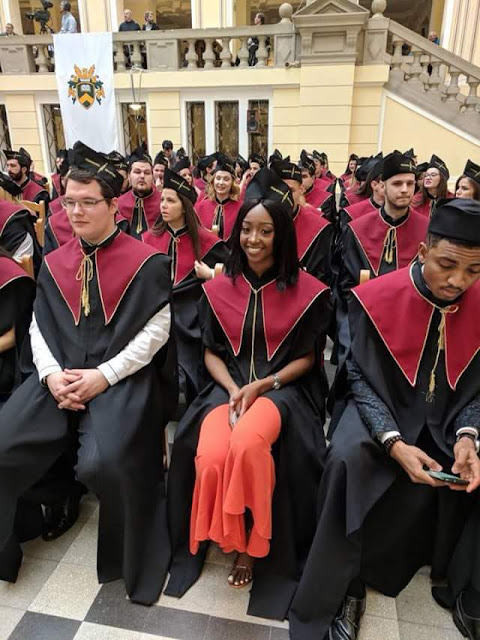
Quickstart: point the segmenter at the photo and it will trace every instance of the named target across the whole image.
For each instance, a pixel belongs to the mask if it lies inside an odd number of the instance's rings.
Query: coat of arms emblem
[[[95,100],[100,104],[102,99],[106,97],[102,82],[95,73],[95,67],[94,65],[89,68],[80,68],[76,65],[74,65],[75,74],[71,75],[71,78],[68,83],[69,88],[68,92],[68,96],[72,98],[73,105],[77,101],[81,106],[87,110],[94,106]]]

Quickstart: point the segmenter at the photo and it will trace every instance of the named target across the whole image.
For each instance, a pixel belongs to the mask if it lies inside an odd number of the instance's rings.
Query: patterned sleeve
[[[474,399],[461,410],[455,421],[455,432],[462,428],[469,427],[473,427],[480,431],[480,395],[477,395]]]
[[[351,356],[346,363],[350,387],[359,412],[362,419],[374,438],[381,440],[382,434],[393,431],[399,431],[399,428],[387,406],[375,392],[366,380],[354,359]]]

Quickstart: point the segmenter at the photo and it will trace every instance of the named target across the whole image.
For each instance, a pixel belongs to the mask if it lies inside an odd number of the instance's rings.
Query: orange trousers
[[[231,430],[229,423],[229,405],[221,405],[210,412],[202,423],[195,462],[196,474],[190,525],[190,551],[194,554],[198,551],[199,543],[205,540],[213,540],[227,553],[233,551],[246,552],[253,557],[265,557],[269,553],[272,530],[271,506],[275,482],[275,467],[271,452],[271,446],[279,436],[281,425],[281,416],[275,404],[267,398],[259,397]],[[253,527],[247,542],[244,513],[247,507],[253,515]]]

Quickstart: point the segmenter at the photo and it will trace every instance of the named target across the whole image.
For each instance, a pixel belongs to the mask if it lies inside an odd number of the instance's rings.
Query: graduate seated
[[[268,188],[278,188],[282,181],[289,189],[289,193],[284,200],[290,211],[294,223],[297,245],[297,253],[300,264],[308,273],[330,285],[332,281],[330,254],[333,234],[333,226],[324,218],[318,215],[318,211],[306,203],[304,197],[302,169],[288,158],[273,162],[271,172],[262,172],[261,179],[266,182]]]
[[[21,189],[21,199],[37,203],[44,202],[47,208],[50,197],[47,190],[44,185],[40,185],[29,176],[33,161],[30,155],[23,147],[19,151],[11,150],[3,150],[6,160],[6,164],[7,172],[11,180],[15,182]]]
[[[201,335],[196,305],[202,294],[202,281],[214,278],[216,273],[221,274],[223,270],[223,265],[229,254],[227,247],[217,236],[200,225],[194,209],[196,198],[196,191],[186,179],[167,168],[164,174],[161,207],[161,216],[151,231],[144,234],[142,240],[171,258],[171,278],[173,287],[172,300],[174,316],[180,388],[184,392],[187,406],[196,398],[200,389]]]
[[[205,198],[198,202],[196,206],[196,212],[203,226],[214,233],[225,242],[229,240],[239,210],[242,204],[240,193],[240,188],[235,181],[235,169],[233,161],[223,154],[219,154],[211,180],[205,189]]]
[[[347,405],[331,441],[319,493],[318,523],[315,538],[289,615],[291,640],[356,640],[366,604],[365,585],[391,597],[397,596],[421,567],[430,564],[432,580],[449,579],[448,589],[434,588],[433,595],[441,605],[454,607],[453,620],[463,635],[473,640],[480,639],[480,538],[478,534],[480,486],[479,433],[480,425],[480,334],[477,312],[480,302],[480,204],[472,200],[458,199],[439,203],[416,263],[355,288],[350,307],[351,352],[347,363],[350,392]]]
[[[205,362],[210,381],[183,417],[175,435],[168,485],[169,520],[173,557],[166,594],[181,597],[199,577],[210,540],[216,542],[225,553],[238,552],[225,584],[237,589],[254,583],[248,613],[284,620],[309,546],[315,517],[315,501],[325,447],[323,431],[325,393],[327,388],[322,356],[330,313],[329,291],[325,285],[298,267],[294,227],[288,210],[281,204],[290,192],[281,181],[274,187],[261,178],[264,168],[252,179],[232,234],[231,255],[224,274],[206,283],[199,306]]]
[[[466,198],[480,201],[480,166],[476,164],[472,161],[468,159],[463,173],[457,180],[455,188],[456,198]]]
[[[146,149],[146,145],[141,145],[129,156],[129,178],[131,190],[118,198],[118,210],[121,216],[129,222],[129,233],[133,238],[141,239],[142,234],[151,229],[160,215],[160,209],[161,193],[155,188],[154,181],[152,160]]]
[[[79,142],[74,145],[74,169],[68,176],[65,197],[67,212],[76,237],[59,249],[46,256],[39,277],[30,334],[35,372],[14,392],[0,413],[0,579],[15,582],[23,559],[15,523],[18,499],[68,450],[72,436],[79,440],[77,477],[100,501],[97,568],[100,583],[123,578],[130,599],[147,605],[157,601],[164,581],[170,557],[165,511],[162,430],[176,409],[178,390],[175,378],[176,362],[170,350],[170,260],[120,231],[115,224],[117,198],[123,179],[103,157]]]

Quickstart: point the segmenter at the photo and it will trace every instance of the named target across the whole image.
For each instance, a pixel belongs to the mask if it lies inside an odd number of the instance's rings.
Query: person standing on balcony
[[[65,34],[69,33],[70,34],[77,33],[77,22],[75,18],[71,12],[71,6],[70,2],[62,1],[60,4],[60,10],[62,14],[61,28],[60,33]]]
[[[142,30],[140,26],[137,22],[133,20],[132,13],[131,9],[125,9],[124,14],[124,21],[119,26],[119,32],[127,32],[140,31]]]
[[[248,62],[249,66],[255,66],[258,61],[256,55],[256,53],[259,47],[259,39],[256,37],[250,37],[247,42],[247,46],[249,54]],[[265,25],[265,15],[260,12],[255,15],[254,22],[254,26],[261,26]],[[269,47],[269,38],[267,38],[266,43],[267,50]]]
[[[143,32],[144,31],[159,30],[159,26],[156,24],[153,11],[149,11],[145,12],[144,17],[145,22],[142,27]]]

